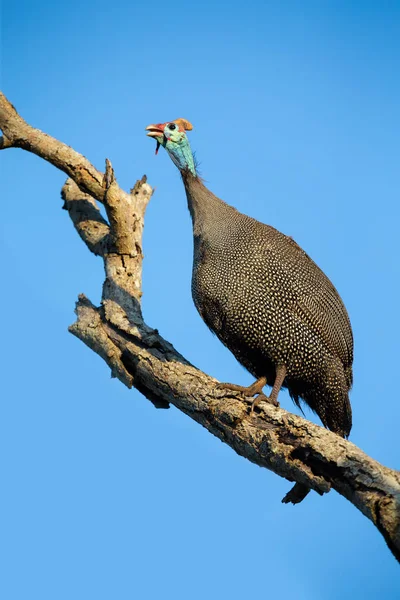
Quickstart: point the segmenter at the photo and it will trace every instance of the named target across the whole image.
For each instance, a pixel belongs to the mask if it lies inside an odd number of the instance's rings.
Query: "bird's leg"
[[[285,365],[278,365],[276,369],[276,375],[274,385],[272,391],[268,397],[261,393],[255,399],[252,404],[250,414],[251,416],[254,412],[254,410],[260,401],[265,401],[275,406],[279,406],[279,403],[277,399],[280,390],[286,375],[287,370]]]

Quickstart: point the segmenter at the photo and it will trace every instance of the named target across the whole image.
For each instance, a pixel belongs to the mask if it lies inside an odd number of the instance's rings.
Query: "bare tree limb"
[[[80,236],[92,252],[103,257],[106,277],[103,287],[102,306],[97,308],[85,296],[80,296],[76,308],[77,319],[69,330],[106,361],[113,375],[128,387],[134,386],[159,408],[167,408],[171,403],[250,461],[296,483],[295,487],[284,500],[294,502],[302,499],[298,493],[305,485],[323,495],[333,489],[350,501],[376,525],[396,558],[400,561],[400,473],[381,465],[350,442],[300,417],[262,402],[255,416],[249,417],[248,403],[253,399],[244,399],[237,393],[217,389],[215,380],[194,367],[154,330],[143,322],[141,309],[142,237],[145,210],[153,191],[144,178],[138,181],[129,195],[118,187],[111,164],[107,160],[105,175],[101,174],[82,156],[67,146],[28,125],[4,96],[0,95],[0,127],[4,134],[0,148],[19,147],[35,153],[67,173],[75,182],[68,180],[63,189],[65,206]],[[103,202],[107,212],[108,224],[101,215],[95,201]]]
[[[0,136],[0,150],[3,149],[5,149],[13,146],[13,145],[9,139],[5,136]]]
[[[72,179],[68,179],[62,189],[61,195],[65,203],[63,208],[68,211],[71,219],[78,233],[93,254],[104,257],[107,251],[109,242],[108,238],[110,230],[107,221],[103,218],[97,205],[93,197],[81,191]]]
[[[0,148],[18,147],[34,153],[63,171],[76,182],[81,189],[95,197],[101,203],[105,192],[102,183],[102,174],[83,156],[67,145],[46,134],[39,130],[32,127],[22,119],[14,107],[0,91],[0,119],[3,136],[3,141]]]
[[[107,160],[104,179],[106,190],[104,197],[104,201],[110,225],[110,241],[108,251],[104,258],[106,278],[103,288],[102,304],[108,321],[127,333],[141,337],[141,329],[148,331],[143,322],[140,304],[142,293],[142,235],[144,224],[144,213],[152,194],[152,189],[146,182],[145,176],[134,185],[131,195],[121,191],[116,182],[110,161]]]
[[[119,380],[130,389],[133,384],[133,377],[124,366],[122,360],[122,352],[112,341],[108,335],[104,327],[99,313],[87,298],[81,295],[75,311],[79,318],[76,323],[70,326],[69,331],[79,338],[84,340],[86,345],[103,358],[110,368],[112,377],[118,377]]]

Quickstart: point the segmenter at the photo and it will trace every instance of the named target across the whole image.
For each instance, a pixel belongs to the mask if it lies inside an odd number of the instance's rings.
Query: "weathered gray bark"
[[[143,321],[141,309],[142,238],[145,210],[153,191],[143,177],[128,194],[120,189],[115,179],[111,164],[107,161],[104,175],[99,172],[82,156],[66,145],[27,124],[4,96],[0,93],[0,127],[4,135],[0,140],[0,148],[19,147],[34,153],[63,170],[69,177],[62,191],[66,208],[77,231],[91,252],[104,258],[105,272],[101,307],[96,307],[83,295],[79,297],[76,308],[77,319],[69,330],[104,359],[111,369],[111,373],[129,388],[134,386],[158,408],[167,408],[172,404],[198,422],[244,457],[258,465],[266,468],[287,479],[309,487],[322,494],[334,489],[350,501],[377,526],[396,558],[400,561],[400,473],[383,466],[368,456],[353,444],[322,428],[284,410],[262,402],[259,412],[250,419],[247,401],[238,394],[217,389],[215,380],[192,366],[163,338]],[[101,215],[96,202],[102,202],[106,210],[108,223]],[[283,501],[300,501],[293,489]]]

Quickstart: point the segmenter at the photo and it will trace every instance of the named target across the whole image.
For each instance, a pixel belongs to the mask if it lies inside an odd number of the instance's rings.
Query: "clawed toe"
[[[261,401],[263,401],[268,403],[275,407],[279,407],[280,405],[276,398],[265,396],[264,394],[260,394],[262,395]]]
[[[227,383],[217,383],[216,385],[216,389],[224,390],[237,391],[244,393],[248,392],[247,391],[247,388],[235,384]]]
[[[279,403],[276,398],[277,393],[272,392],[270,396],[267,396],[261,391],[263,386],[266,384],[266,378],[261,378],[255,382],[255,383],[248,387],[238,385],[229,383],[216,383],[216,389],[225,390],[229,390],[234,391],[241,392],[242,395],[250,397],[257,395],[257,396],[252,403],[250,411],[250,415],[253,415],[255,407],[261,402],[266,402],[275,407],[279,407]]]
[[[266,377],[262,377],[257,380],[250,386],[243,386],[235,384],[229,383],[220,383],[216,384],[217,389],[224,389],[228,390],[241,392],[243,395],[251,397],[261,393],[264,386],[265,386],[267,381]]]
[[[254,410],[259,403],[262,402],[266,402],[271,405],[275,407],[279,407],[279,402],[274,398],[269,397],[262,393],[261,392],[253,402],[251,406],[250,415],[254,415]]]

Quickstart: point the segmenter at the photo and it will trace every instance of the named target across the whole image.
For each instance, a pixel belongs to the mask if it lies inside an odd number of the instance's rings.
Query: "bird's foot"
[[[265,394],[261,393],[254,399],[250,411],[250,416],[254,415],[254,410],[258,404],[262,401],[262,402],[266,402],[275,407],[280,407],[279,403],[272,393],[271,394],[270,396],[266,396]]]
[[[252,385],[248,386],[242,386],[230,383],[217,383],[217,389],[223,389],[242,392],[243,396],[251,397],[261,393],[263,388],[266,384],[266,377],[262,377],[255,381]]]
[[[251,385],[247,387],[229,383],[220,383],[216,385],[217,389],[223,389],[241,392],[245,397],[250,397],[257,396],[254,400],[251,407],[250,414],[252,416],[255,408],[259,402],[263,401],[268,403],[276,407],[279,407],[279,403],[276,398],[277,394],[274,390],[271,392],[270,396],[267,396],[261,392],[266,383],[266,378],[262,377],[255,382]]]

